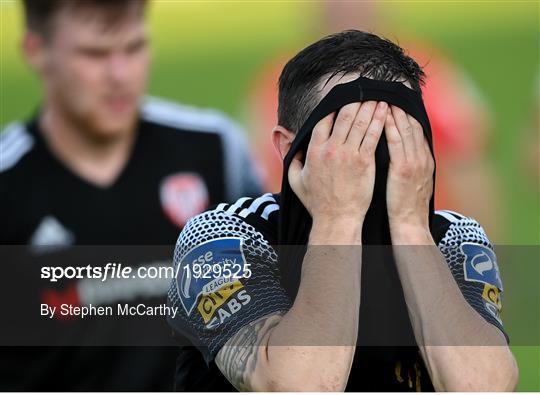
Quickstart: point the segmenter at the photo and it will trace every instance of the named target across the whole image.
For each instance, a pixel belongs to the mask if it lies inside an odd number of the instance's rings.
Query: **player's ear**
[[[32,69],[37,72],[41,72],[44,67],[44,44],[45,46],[44,39],[40,34],[29,30],[26,30],[23,37],[21,46],[23,54]]]
[[[290,148],[293,140],[294,140],[295,134],[287,129],[277,124],[272,131],[272,139],[274,147],[282,160],[286,155]]]

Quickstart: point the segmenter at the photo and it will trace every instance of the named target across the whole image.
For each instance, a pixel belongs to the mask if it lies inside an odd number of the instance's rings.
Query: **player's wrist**
[[[345,216],[341,217],[337,216],[315,216],[314,218],[309,240],[310,244],[333,245],[361,245],[362,229],[364,218],[357,218],[349,216]]]
[[[416,223],[407,223],[390,223],[390,231],[392,243],[394,245],[429,245],[434,243],[428,224]]]

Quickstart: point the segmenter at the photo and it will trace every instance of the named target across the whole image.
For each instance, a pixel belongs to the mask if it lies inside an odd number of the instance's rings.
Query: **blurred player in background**
[[[424,101],[434,134],[435,150],[441,169],[437,175],[436,208],[452,207],[465,214],[474,214],[488,231],[494,240],[498,239],[501,226],[501,219],[504,215],[499,199],[498,187],[493,169],[485,156],[491,125],[489,109],[472,80],[468,78],[464,71],[443,53],[424,42],[409,39],[402,43],[410,56],[417,60],[427,74],[426,85],[422,88]],[[254,142],[258,156],[264,162],[265,188],[271,192],[279,191],[282,173],[282,162],[276,154],[267,132],[277,124],[277,83],[279,75],[290,54],[284,53],[269,63],[255,78],[248,96],[247,118],[251,129],[254,133]],[[368,31],[381,31],[382,18],[380,6],[375,2],[345,1],[323,1],[319,10],[322,23],[313,23],[315,34],[327,34],[349,29],[361,28]],[[476,198],[479,194],[491,197],[488,203]]]
[[[0,135],[0,217],[2,221],[0,240],[2,244],[27,244],[38,258],[75,245],[173,245],[180,230],[189,218],[216,202],[260,193],[260,188],[242,132],[230,119],[213,110],[201,110],[143,97],[148,77],[150,58],[145,20],[146,1],[130,0],[23,0],[26,28],[22,42],[25,58],[40,80],[43,94],[42,105],[27,123],[13,122]],[[3,347],[1,390],[113,391],[172,390],[177,347]],[[21,290],[12,302],[18,312],[39,316],[38,303],[86,305],[137,301],[153,306],[163,301],[167,288],[147,290],[157,283],[129,282],[122,294],[105,282],[91,292],[81,292],[94,284],[85,279],[73,280],[56,287],[54,283],[37,282],[32,286],[13,273],[26,268],[23,262],[3,262],[3,274]],[[136,319],[129,325],[119,323],[113,317],[98,324],[87,317],[83,323],[76,319],[60,321],[60,317],[53,317],[61,337],[65,329],[71,336],[89,339],[96,345],[107,343],[107,336],[114,334],[120,338],[133,334],[147,339],[168,338],[164,323],[157,320],[138,328]],[[99,295],[108,295],[108,302],[99,302]]]

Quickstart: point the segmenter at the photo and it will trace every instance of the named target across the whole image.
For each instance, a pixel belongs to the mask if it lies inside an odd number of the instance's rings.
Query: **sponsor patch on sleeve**
[[[489,248],[479,244],[473,243],[464,243],[460,246],[462,251],[465,256],[465,261],[463,265],[464,275],[465,280],[473,282],[478,282],[496,287],[498,290],[503,291],[503,287],[499,272],[499,270],[494,252]]]
[[[484,300],[493,305],[497,307],[498,311],[502,309],[501,296],[499,289],[495,286],[487,284],[484,287],[483,293],[482,295]]]
[[[483,290],[482,297],[484,300],[484,304],[487,311],[496,319],[502,324],[500,317],[501,309],[502,311],[501,293],[497,287],[489,284],[485,284]]]
[[[180,301],[186,313],[190,317],[195,305],[204,322],[210,327],[217,325],[212,320],[226,302],[232,303],[231,297],[246,293],[241,280],[251,273],[242,250],[242,239],[237,237],[229,237],[211,240],[198,245],[189,251],[180,262],[177,269],[176,284]],[[233,302],[233,307],[229,309],[228,315],[239,310]],[[239,300],[249,301],[249,294]],[[226,314],[222,313],[221,319],[227,319]]]

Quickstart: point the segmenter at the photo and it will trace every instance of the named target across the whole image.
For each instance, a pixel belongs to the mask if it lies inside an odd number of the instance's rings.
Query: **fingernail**
[[[385,102],[381,102],[379,103],[380,107],[381,110],[385,110],[387,107],[387,103]]]

